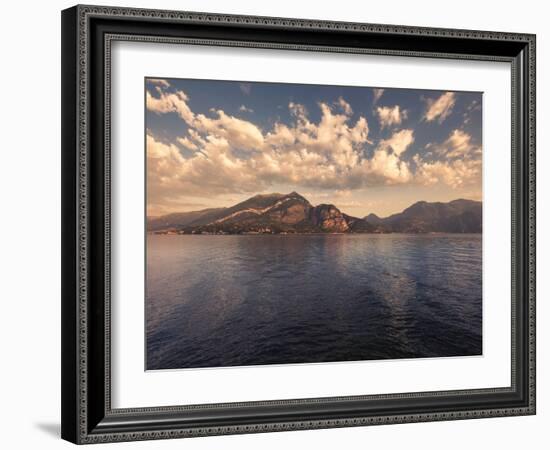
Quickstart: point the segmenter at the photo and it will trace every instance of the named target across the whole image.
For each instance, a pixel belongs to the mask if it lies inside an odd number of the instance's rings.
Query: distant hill
[[[482,229],[482,203],[477,201],[460,199],[446,203],[438,202],[431,203],[423,201],[418,202],[407,208],[403,212],[395,214],[383,219],[381,219],[373,215],[366,216],[364,220],[382,227],[389,232],[416,233],[436,232],[459,233],[481,233]]]
[[[163,216],[147,218],[147,232],[159,233],[226,234],[257,233],[389,233],[393,232],[412,233],[442,232],[455,233],[480,233],[482,225],[481,202],[460,199],[447,203],[417,202],[402,212],[383,219],[373,214],[360,218],[347,215],[331,204],[322,204],[314,206],[305,198],[296,192],[285,194],[274,194],[257,195],[233,206],[225,208],[213,208],[190,212],[168,214]]]
[[[214,208],[210,209],[206,209],[198,211],[189,212],[175,213],[147,219],[147,229],[150,231],[157,231],[171,229],[178,229],[185,226],[192,226],[210,220],[211,217],[215,217],[227,208]]]

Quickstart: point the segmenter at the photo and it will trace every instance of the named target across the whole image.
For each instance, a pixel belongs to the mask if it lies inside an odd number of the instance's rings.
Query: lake
[[[164,369],[411,358],[480,355],[482,351],[482,235],[443,234],[417,235],[391,234],[344,234],[330,235],[147,235],[146,333],[146,369]]]

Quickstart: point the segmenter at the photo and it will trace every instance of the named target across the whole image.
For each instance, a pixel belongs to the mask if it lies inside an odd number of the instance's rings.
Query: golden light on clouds
[[[412,189],[437,185],[451,197],[454,190],[467,188],[476,195],[481,191],[481,147],[465,129],[454,128],[444,140],[419,148],[416,143],[416,133],[412,122],[405,126],[409,111],[399,104],[381,105],[374,109],[374,119],[386,137],[371,138],[371,122],[365,115],[355,112],[351,102],[343,96],[336,97],[331,103],[319,101],[315,104],[317,120],[311,119],[307,106],[291,100],[285,106],[291,120],[275,120],[268,129],[252,121],[254,108],[238,103],[235,109],[247,115],[246,119],[227,112],[223,107],[210,108],[209,114],[197,112],[191,106],[191,98],[183,89],[175,89],[172,81],[154,79],[146,93],[146,108],[149,113],[161,117],[174,112],[183,122],[181,133],[172,139],[161,138],[148,129],[146,142],[147,160],[148,205],[149,215],[181,210],[184,204],[220,205],[229,198],[241,198],[282,187],[311,194],[314,199],[320,199],[323,193],[356,212],[374,200],[366,197],[372,189],[402,186]],[[456,94],[446,91],[436,98],[425,100],[424,121],[441,123],[449,117],[456,103]],[[374,90],[374,102],[380,102],[384,89]],[[247,89],[247,96],[252,97],[255,89]],[[346,198],[336,192],[347,192]]]

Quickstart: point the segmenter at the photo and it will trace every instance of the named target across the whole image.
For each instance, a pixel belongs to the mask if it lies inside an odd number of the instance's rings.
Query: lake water
[[[226,235],[222,236],[148,235],[147,240],[146,337],[147,349],[147,369],[186,368],[407,358],[480,355],[482,351],[482,235],[445,235],[357,234],[353,235]]]

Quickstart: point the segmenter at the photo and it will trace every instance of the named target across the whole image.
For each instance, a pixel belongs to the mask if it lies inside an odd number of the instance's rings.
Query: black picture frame
[[[90,443],[353,426],[535,414],[535,35],[524,34],[244,16],[78,5],[62,12],[62,438],[78,444]],[[510,349],[512,354],[511,386],[484,389],[252,402],[247,403],[118,409],[111,408],[110,301],[110,45],[115,39],[164,43],[190,42],[202,45],[217,45],[356,53],[510,62],[512,70],[512,113],[511,122],[512,148],[512,209],[510,213],[512,229],[512,337]]]

